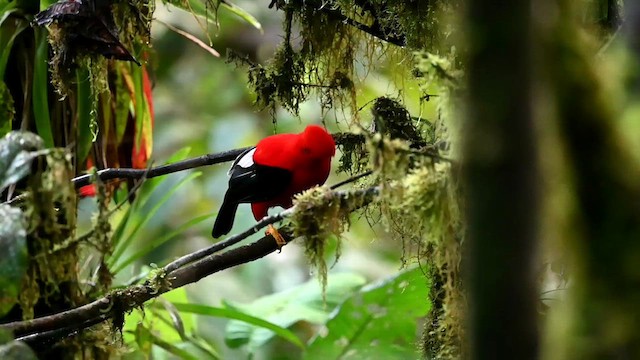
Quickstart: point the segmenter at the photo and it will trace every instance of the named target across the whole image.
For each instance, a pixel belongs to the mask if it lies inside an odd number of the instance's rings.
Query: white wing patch
[[[254,165],[254,163],[253,156],[256,150],[256,148],[254,148],[243,156],[237,163],[236,165],[241,167],[244,168],[248,168]]]

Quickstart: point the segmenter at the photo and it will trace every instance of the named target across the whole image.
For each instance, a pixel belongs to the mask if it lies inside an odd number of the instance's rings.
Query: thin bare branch
[[[217,164],[232,161],[250,147],[245,147],[217,153],[209,154],[173,163],[147,169],[117,168],[109,168],[97,171],[97,176],[103,181],[115,179],[138,179],[144,177],[151,178],[189,169]],[[347,141],[365,141],[364,136],[350,133],[336,133],[332,135],[337,144],[341,144]],[[76,189],[86,185],[89,185],[94,174],[88,174],[75,177],[72,181]]]
[[[208,154],[174,163],[146,169],[116,168],[110,168],[101,170],[96,173],[102,181],[121,178],[138,179],[142,177],[151,178],[198,167],[212,165],[231,161],[248,148],[246,147],[218,153]],[[87,174],[72,179],[75,189],[90,184],[93,174]]]

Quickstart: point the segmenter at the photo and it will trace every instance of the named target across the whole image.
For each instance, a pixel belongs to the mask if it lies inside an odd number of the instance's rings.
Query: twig
[[[360,174],[354,176],[336,184],[332,185],[329,189],[334,190],[338,188],[347,184],[352,183],[364,177],[371,175],[373,172],[371,169]]]
[[[406,44],[406,37],[403,35],[391,36],[387,34],[378,26],[375,27],[366,25],[355,20],[345,15],[338,9],[328,6],[321,5],[316,9],[319,11],[323,11],[328,15],[339,21],[354,27],[372,36],[389,43],[403,48]],[[279,10],[283,10],[287,11],[287,6],[278,6],[278,1],[274,0],[269,4],[269,9],[274,7]]]
[[[151,178],[198,167],[207,166],[232,161],[238,156],[250,147],[245,147],[218,153],[208,154],[174,163],[146,169],[118,168],[109,168],[101,170],[96,173],[99,178],[104,181],[108,180],[125,178],[128,179],[138,179],[144,176]],[[365,136],[347,133],[336,133],[332,135],[336,143],[340,144],[346,141],[364,141]],[[76,189],[86,185],[89,185],[94,174],[85,174],[72,179]]]
[[[238,234],[236,234],[224,240],[209,247],[202,249],[196,251],[181,257],[163,267],[163,270],[169,273],[188,264],[220,251],[231,246],[236,244],[241,241],[256,233],[261,229],[269,225],[277,222],[292,214],[295,210],[295,206],[271,216],[266,216],[259,221],[252,227]]]
[[[163,25],[169,29],[191,41],[212,55],[216,57],[220,57],[220,54],[213,48],[211,44],[207,44],[201,40],[197,37],[186,31],[180,29],[170,24],[160,20],[156,18],[155,21]],[[211,43],[211,39],[209,39],[210,43]]]
[[[249,147],[243,148],[212,154],[208,154],[174,163],[146,169],[116,168],[110,168],[101,170],[97,172],[97,176],[104,181],[119,178],[137,179],[146,175],[147,178],[151,178],[193,168],[217,164],[234,160],[239,155]],[[78,188],[90,184],[94,174],[87,174],[71,179],[77,189]]]
[[[14,340],[25,342],[33,348],[43,348],[47,346],[50,346],[62,340],[76,335],[79,331],[83,329],[99,323],[108,319],[110,316],[102,315],[92,319],[88,320],[80,324],[75,324],[66,327],[43,332],[18,337]]]
[[[167,274],[183,266],[215,253],[236,244],[241,241],[256,233],[261,229],[271,224],[273,224],[289,216],[295,212],[295,206],[274,215],[266,216],[259,221],[252,227],[238,234],[236,234],[222,241],[211,246],[183,256],[164,266],[163,269]],[[346,184],[354,182],[363,177],[370,175],[372,171],[367,172],[354,176],[331,187],[331,191]],[[342,196],[348,192],[336,192],[337,196]]]
[[[232,161],[250,147],[243,147],[218,153],[208,154],[174,163],[146,169],[118,168],[109,168],[98,171],[94,174],[90,174],[82,175],[72,179],[76,189],[90,184],[93,176],[98,176],[102,181],[116,179],[130,179],[151,178],[189,169]],[[336,133],[332,134],[334,140],[338,145],[342,145],[346,143],[361,142],[365,142],[365,136],[361,134],[347,133]],[[432,148],[412,150],[417,154],[428,156],[439,160],[453,163],[453,160],[447,158],[440,155]],[[345,185],[340,184],[335,187]],[[370,175],[368,174],[362,176]]]
[[[118,168],[110,168],[97,171],[97,175],[102,181],[116,179],[138,179],[144,177],[151,178],[198,167],[207,166],[232,161],[238,156],[250,147],[244,147],[218,153],[208,154],[174,163],[146,169]],[[361,141],[365,140],[364,136],[350,133],[336,133],[332,135],[337,144],[341,144],[345,142]],[[76,189],[86,185],[89,185],[94,174],[85,174],[72,179]]]
[[[79,330],[125,313],[151,299],[157,297],[166,292],[200,280],[205,277],[228,268],[256,260],[269,254],[278,249],[277,244],[271,235],[267,235],[251,244],[231,249],[221,254],[211,254],[187,264],[185,260],[178,260],[165,266],[154,279],[148,280],[143,284],[131,286],[124,289],[115,291],[97,300],[85,305],[59,313],[31,320],[13,322],[0,325],[0,329],[12,331],[14,336],[25,339],[32,343],[44,341],[52,337],[61,339]],[[282,219],[293,212],[294,208],[264,219],[250,229],[233,238],[237,242],[256,232],[262,227]],[[354,191],[334,191],[335,196],[351,196],[355,193],[372,196],[368,199],[369,203],[378,191],[377,187]],[[287,242],[293,238],[288,231],[281,232]],[[180,267],[175,266],[177,261],[184,265]],[[69,324],[79,324],[74,326]]]
[[[331,16],[370,35],[384,41],[397,46],[402,47],[406,46],[406,39],[404,35],[396,36],[390,36],[386,34],[378,27],[375,28],[361,23],[343,14],[340,10],[334,9],[328,7],[324,7],[323,10],[327,12]]]

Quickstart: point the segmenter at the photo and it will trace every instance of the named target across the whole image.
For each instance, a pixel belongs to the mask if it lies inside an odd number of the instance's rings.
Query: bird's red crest
[[[333,138],[323,127],[316,125],[308,125],[302,134],[300,134],[305,144],[305,148],[315,157],[329,158],[335,156],[335,143]]]

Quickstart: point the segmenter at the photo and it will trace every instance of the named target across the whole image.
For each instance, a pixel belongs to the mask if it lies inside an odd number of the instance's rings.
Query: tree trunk
[[[532,62],[531,1],[512,1],[499,3],[485,0],[470,0],[468,4],[467,23],[470,43],[468,105],[466,120],[463,126],[464,140],[464,163],[463,173],[466,198],[467,239],[468,243],[467,280],[470,307],[469,311],[471,356],[476,359],[533,359],[537,357],[538,343],[532,264],[538,232],[538,192],[539,176],[532,110]]]

